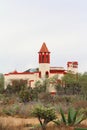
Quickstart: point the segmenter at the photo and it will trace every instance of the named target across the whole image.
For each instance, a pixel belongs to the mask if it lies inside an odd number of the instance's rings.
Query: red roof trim
[[[58,74],[56,73],[61,74],[66,74],[65,70],[50,70],[50,73],[55,73]]]
[[[21,75],[26,74],[33,74],[38,73],[39,75],[39,72],[15,72],[17,73],[13,72],[11,73],[5,74],[5,76],[12,75],[19,75],[23,74]]]
[[[65,68],[63,67],[59,67],[52,66],[52,67],[49,68]]]
[[[76,61],[74,62],[73,63],[73,64],[78,65],[78,62]]]
[[[69,62],[71,61],[67,62],[67,65],[72,64],[78,65],[78,62],[76,61]]]
[[[3,75],[8,76],[10,74],[5,74]]]

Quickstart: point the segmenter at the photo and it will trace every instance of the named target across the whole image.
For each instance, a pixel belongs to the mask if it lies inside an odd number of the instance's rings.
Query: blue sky
[[[40,49],[43,42],[44,42],[48,45],[47,46],[51,53],[51,66],[61,66],[66,68],[67,61],[78,61],[79,65],[79,72],[82,72],[87,71],[87,0],[1,0],[0,3],[0,56],[0,73],[7,73],[15,70],[15,69],[19,71],[23,71],[32,67],[38,67],[38,52]]]

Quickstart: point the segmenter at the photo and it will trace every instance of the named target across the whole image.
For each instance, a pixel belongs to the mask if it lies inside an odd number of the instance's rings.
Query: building
[[[75,74],[78,72],[78,63],[77,61],[71,62],[67,62],[67,70],[66,70],[62,67],[50,67],[50,52],[47,47],[45,43],[43,43],[41,48],[39,52],[38,53],[38,59],[39,67],[31,69],[29,69],[23,72],[20,72],[14,71],[10,73],[4,75],[5,83],[5,89],[7,88],[8,84],[11,84],[13,80],[19,80],[24,79],[22,80],[27,80],[27,84],[32,87],[35,87],[35,83],[36,81],[44,79],[46,77],[53,77],[54,75],[58,75],[58,80],[62,80],[61,79],[67,72],[71,72]],[[51,89],[51,91],[55,91],[53,90]]]

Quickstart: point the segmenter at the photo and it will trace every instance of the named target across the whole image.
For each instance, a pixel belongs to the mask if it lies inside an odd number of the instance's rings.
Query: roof
[[[39,70],[39,68],[32,68],[30,69],[29,69],[23,72],[38,72]]]
[[[24,74],[32,74],[39,73],[38,69],[37,71],[32,70],[32,71],[30,71],[31,69],[30,68],[28,72],[28,70],[24,72],[17,72],[16,70],[12,72],[5,74],[4,73],[5,76],[12,75],[18,75],[21,74],[19,75]]]
[[[73,62],[70,61],[66,63],[68,64],[66,65],[73,64],[78,65],[78,62],[76,61],[71,61]]]
[[[45,52],[50,53],[47,47],[45,41],[42,45],[41,50],[40,48],[39,54],[41,52]]]

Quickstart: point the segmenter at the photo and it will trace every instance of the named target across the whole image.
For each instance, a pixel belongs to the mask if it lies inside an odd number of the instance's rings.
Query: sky
[[[8,73],[13,71],[16,70],[19,72],[24,71],[30,68],[38,67],[39,66],[38,61],[38,52],[42,46],[43,42],[45,42],[48,48],[51,53],[51,61],[50,66],[54,66],[63,67],[67,70],[67,65],[66,65],[68,61],[78,61],[79,66],[78,67],[79,72],[83,73],[83,72],[87,71],[87,0],[0,0],[0,73]]]

